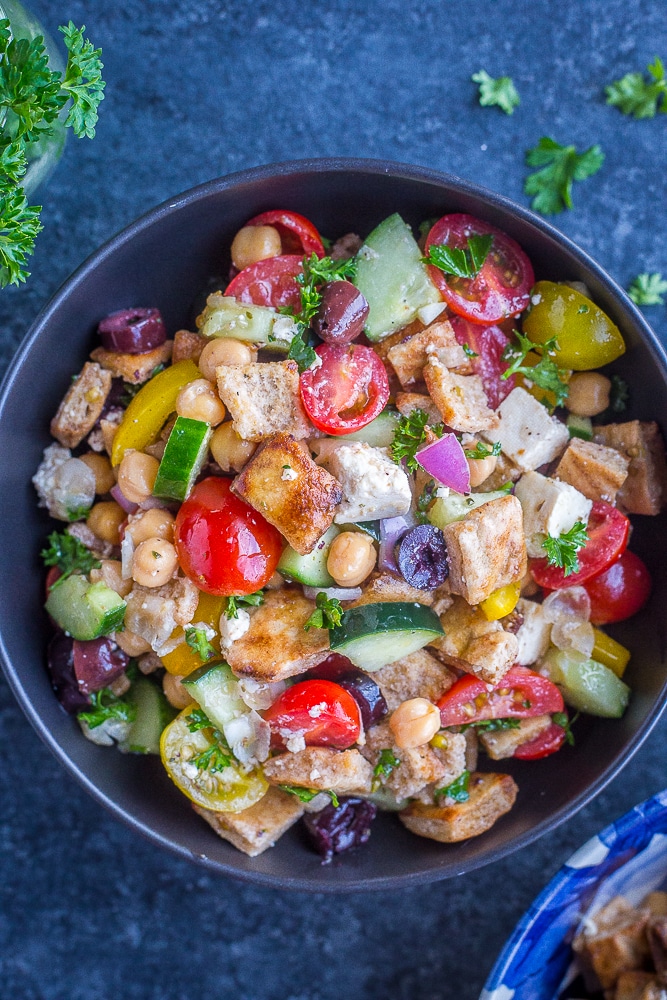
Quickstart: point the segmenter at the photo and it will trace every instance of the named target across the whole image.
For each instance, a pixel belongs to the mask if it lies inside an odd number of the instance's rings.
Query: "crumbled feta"
[[[572,528],[577,521],[587,523],[592,506],[592,501],[566,482],[552,479],[534,471],[526,472],[515,485],[515,494],[522,506],[527,552],[530,557],[537,558],[544,556],[542,542],[545,536],[558,537]]]
[[[531,301],[532,305],[536,306],[542,301],[542,297],[540,293],[535,294],[531,296]]]
[[[317,355],[307,370],[312,371],[316,370],[323,365],[323,360],[321,356]]]
[[[494,429],[482,431],[482,435],[487,441],[500,443],[502,451],[524,472],[533,470],[557,457],[565,448],[570,440],[567,426],[555,417],[551,417],[544,406],[524,389],[518,386],[502,401],[496,412],[501,420],[499,426]]]
[[[286,686],[285,682],[266,683],[250,678],[239,678],[238,683],[239,693],[243,701],[248,707],[259,711],[268,709],[277,698],[285,690]]]
[[[368,260],[375,259],[379,258],[379,254],[374,250],[366,245],[363,245],[358,252],[358,257]]]
[[[299,330],[293,317],[286,315],[278,315],[274,321],[271,331],[272,336],[274,340],[290,343]]]
[[[95,477],[91,469],[78,458],[72,458],[70,450],[57,444],[53,444],[45,449],[42,462],[32,480],[38,494],[40,507],[46,507],[51,516],[59,520],[68,521],[73,519],[72,515],[81,516],[80,511],[91,508],[95,497]]]
[[[323,702],[312,706],[308,711],[309,716],[314,719],[319,718],[322,713],[327,709],[327,702]]]
[[[221,649],[229,649],[232,644],[243,636],[248,630],[250,626],[250,616],[248,612],[242,609],[238,609],[236,613],[236,617],[228,618],[225,612],[221,615],[219,624]]]
[[[355,441],[340,445],[328,458],[328,469],[342,486],[344,497],[334,517],[336,523],[382,519],[406,514],[410,507],[412,498],[409,479],[405,472],[392,461],[387,448],[374,448],[364,442]]]
[[[244,764],[252,764],[266,760],[269,752],[271,733],[269,724],[259,716],[257,712],[252,710],[230,720],[224,724],[223,729],[224,735],[231,750],[237,760]]]
[[[449,496],[451,491],[449,487],[441,486],[436,489],[435,494],[436,498],[445,498]]]
[[[281,480],[286,481],[295,481],[298,477],[298,473],[293,469],[289,466],[285,466],[282,471]]]
[[[288,751],[293,753],[297,753],[306,749],[305,738],[305,731],[300,731],[294,732],[288,729],[280,729],[279,734],[282,738]]]

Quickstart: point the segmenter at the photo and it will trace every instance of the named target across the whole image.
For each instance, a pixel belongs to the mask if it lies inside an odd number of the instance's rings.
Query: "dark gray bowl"
[[[634,651],[627,678],[635,693],[622,721],[586,720],[578,724],[577,746],[535,764],[507,764],[521,787],[516,807],[484,836],[456,845],[443,845],[409,835],[394,816],[381,815],[366,846],[323,867],[306,846],[297,827],[260,858],[250,859],[219,839],[190,809],[187,801],[170,782],[157,759],[128,756],[92,745],[82,737],[76,722],[62,712],[51,690],[44,666],[47,623],[42,611],[43,575],[38,554],[50,522],[37,508],[30,480],[48,441],[48,425],[72,373],[79,370],[91,347],[93,332],[99,319],[112,310],[133,305],[158,305],[172,330],[191,324],[193,301],[211,276],[225,273],[233,233],[252,215],[276,207],[296,210],[311,218],[322,232],[334,238],[351,230],[364,235],[386,216],[397,210],[412,224],[452,211],[467,212],[486,219],[518,240],[533,261],[537,277],[585,280],[594,298],[622,329],[629,350],[617,367],[632,386],[630,416],[667,422],[667,359],[654,334],[622,291],[590,258],[541,219],[501,197],[454,178],[421,168],[377,161],[329,159],[258,168],[205,184],[160,206],[115,237],[80,267],[38,317],[8,373],[0,401],[1,504],[7,529],[3,540],[0,642],[6,676],[30,722],[63,764],[99,801],[141,834],[214,870],[266,885],[327,891],[396,887],[444,878],[471,870],[521,848],[570,817],[605,786],[645,739],[663,708],[666,679],[664,625],[656,610],[664,606],[667,541],[664,518],[635,518],[633,546],[654,573],[655,589],[649,606],[636,619],[617,627],[614,634]]]

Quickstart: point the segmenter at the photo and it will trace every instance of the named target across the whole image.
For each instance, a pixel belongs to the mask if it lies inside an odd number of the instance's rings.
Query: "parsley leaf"
[[[201,661],[205,663],[217,654],[215,649],[207,638],[206,629],[188,625],[185,629],[185,638],[186,644],[198,654]]]
[[[520,102],[519,95],[511,78],[507,76],[493,78],[483,69],[471,76],[472,81],[479,85],[479,105],[484,106],[497,106],[507,114],[511,115]]]
[[[89,729],[97,728],[109,720],[115,720],[130,723],[134,721],[137,710],[136,705],[126,702],[114,695],[110,688],[104,688],[90,695],[91,703],[91,710],[77,713],[77,718],[85,722]]]
[[[210,729],[212,744],[205,750],[190,759],[188,763],[192,764],[199,770],[204,771],[208,770],[212,773],[218,772],[233,764],[233,757],[223,733],[215,727],[203,710],[197,708],[192,710],[187,717],[186,721],[189,731],[193,733],[203,729]]]
[[[546,215],[559,213],[566,208],[572,208],[572,185],[574,181],[581,181],[595,174],[604,163],[604,154],[599,145],[594,145],[579,155],[574,145],[562,146],[549,137],[542,137],[535,148],[526,151],[526,161],[529,166],[541,168],[527,176],[524,186],[524,192],[532,197],[531,207],[536,211]]]
[[[335,598],[328,598],[325,592],[318,592],[316,599],[316,608],[303,626],[304,630],[307,631],[314,627],[330,629],[340,624],[343,611],[340,601]]]
[[[416,452],[426,439],[426,430],[429,420],[429,414],[420,408],[416,408],[408,415],[400,415],[390,449],[392,458],[398,465],[405,458],[408,470],[415,471],[420,467],[416,457]],[[429,427],[439,437],[443,436],[444,428],[442,424]]]
[[[634,303],[640,306],[660,305],[664,304],[664,296],[667,292],[667,281],[664,280],[661,273],[641,273],[632,282],[628,290],[628,295]]]
[[[79,540],[66,532],[53,531],[47,538],[49,546],[40,553],[45,566],[57,566],[63,573],[52,586],[56,586],[74,573],[79,573],[86,575],[94,568],[98,568],[101,564],[91,551],[84,546]]]
[[[460,776],[447,786],[434,790],[434,796],[435,800],[441,797],[449,798],[455,802],[462,803],[469,799],[469,790],[470,772],[465,769]]]
[[[563,569],[565,576],[578,572],[580,568],[577,552],[585,546],[588,540],[586,525],[581,521],[577,521],[570,530],[556,537],[546,536],[542,543],[546,556],[548,564]]]
[[[432,478],[423,488],[417,500],[417,507],[416,516],[420,523],[428,523],[427,511],[436,496],[438,487]]]
[[[563,377],[565,370],[558,367],[551,354],[557,347],[556,337],[552,337],[543,344],[537,345],[515,328],[514,333],[517,343],[510,343],[505,349],[502,358],[509,363],[509,367],[502,373],[501,377],[504,381],[514,374],[520,374],[529,381],[541,388],[554,394],[556,406],[561,406],[568,396],[569,388]],[[536,350],[544,352],[536,365],[532,366],[523,364],[528,353]]]
[[[479,356],[478,353],[473,350],[467,342],[461,345],[463,350],[467,357],[471,358],[475,358]]]
[[[288,793],[293,795],[301,801],[307,803],[311,801],[318,795],[322,793],[327,794],[335,808],[339,806],[339,801],[335,792],[331,789],[323,790],[314,789],[284,784],[277,786]]]
[[[105,84],[101,76],[103,65],[101,61],[101,49],[94,49],[90,41],[84,38],[85,25],[78,29],[70,20],[67,26],[60,26],[68,52],[68,60],[64,77],[60,83],[65,104],[67,99],[71,99],[71,104],[65,125],[70,126],[78,137],[94,138],[98,116],[97,110],[104,96],[103,92]]]
[[[574,746],[575,744],[575,739],[572,730],[572,726],[577,720],[580,714],[578,711],[570,721],[565,711],[552,714],[552,721],[557,725],[564,729],[565,733],[565,740],[569,745]]]
[[[37,206],[29,206],[22,188],[10,182],[5,178],[0,177],[0,288],[12,284],[16,285],[26,280],[30,272],[26,270],[27,259],[33,252],[36,237],[43,228],[39,220],[41,207]]]
[[[231,596],[227,598],[227,603],[225,611],[225,615],[229,619],[238,617],[238,605],[257,606],[263,605],[264,597],[263,589],[254,593],[246,595]]]
[[[297,331],[291,340],[287,358],[297,363],[300,374],[311,367],[317,358],[316,352],[307,342],[307,333],[313,320],[319,309],[322,299],[322,286],[330,282],[352,278],[356,271],[356,257],[336,261],[328,256],[320,258],[313,252],[309,257],[303,257],[303,271],[295,277],[300,289],[300,311],[295,315],[289,307],[281,311],[295,316]]]
[[[300,331],[295,334],[291,340],[287,358],[296,362],[300,373],[307,371],[315,361],[317,357],[315,350],[304,340],[304,331]]]
[[[648,82],[641,72],[630,72],[604,89],[607,97],[606,103],[619,108],[622,113],[638,119],[651,118],[655,117],[657,111],[667,112],[667,84],[663,62],[656,56],[653,62],[646,67],[651,78]]]
[[[478,441],[474,449],[464,449],[464,454],[466,458],[476,460],[482,460],[488,457],[501,455],[501,447],[500,442],[495,442],[491,448],[484,441]]]
[[[501,718],[499,719],[482,720],[475,722],[469,723],[459,727],[460,731],[464,731],[470,728],[474,728],[479,732],[485,732],[502,731],[512,729],[520,728],[520,720],[517,718]]]
[[[432,244],[429,248],[427,257],[422,258],[423,262],[436,266],[445,273],[457,277],[469,279],[475,278],[481,269],[491,248],[493,241],[493,234],[485,234],[483,235],[472,235],[467,238],[468,247],[464,249],[449,246],[445,244]]]
[[[374,776],[371,787],[371,791],[377,791],[383,783],[382,778],[389,776],[393,770],[400,766],[401,760],[395,755],[391,749],[381,749],[378,762],[374,768],[373,773]]]

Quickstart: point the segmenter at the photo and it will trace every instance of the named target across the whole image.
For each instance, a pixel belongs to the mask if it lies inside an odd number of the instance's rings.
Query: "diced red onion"
[[[161,498],[153,496],[150,496],[138,505],[139,509],[143,511],[153,509],[169,510],[171,506],[169,502]]]
[[[414,517],[410,514],[381,519],[380,523],[380,539],[378,563],[379,569],[393,572],[400,575],[400,571],[395,556],[395,547],[405,533],[416,524]]]
[[[138,505],[128,500],[123,493],[119,485],[115,484],[110,491],[111,495],[126,513],[131,514],[135,513],[138,509]]]
[[[360,587],[346,588],[320,588],[303,586],[304,597],[314,601],[319,593],[325,593],[328,599],[336,599],[341,601],[354,600],[362,596],[362,591]]]
[[[417,451],[416,458],[425,471],[441,484],[450,488],[459,493],[470,493],[470,472],[467,460],[462,446],[454,433],[447,433],[436,441]]]

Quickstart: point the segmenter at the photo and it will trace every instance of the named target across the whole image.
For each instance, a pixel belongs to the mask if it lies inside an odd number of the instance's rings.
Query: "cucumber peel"
[[[381,602],[349,608],[344,611],[339,625],[330,629],[330,646],[332,650],[344,654],[357,666],[368,672],[375,671],[416,651],[444,634],[439,618],[432,609],[419,603],[403,602]]]
[[[64,631],[74,639],[83,641],[95,639],[122,628],[127,603],[114,591],[101,582],[92,584],[82,575],[74,574],[51,588],[45,606],[48,613]]]
[[[208,454],[208,447],[212,431],[211,426],[206,422],[178,416],[170,433],[158,471],[153,490],[153,496],[184,501],[189,494]]]

